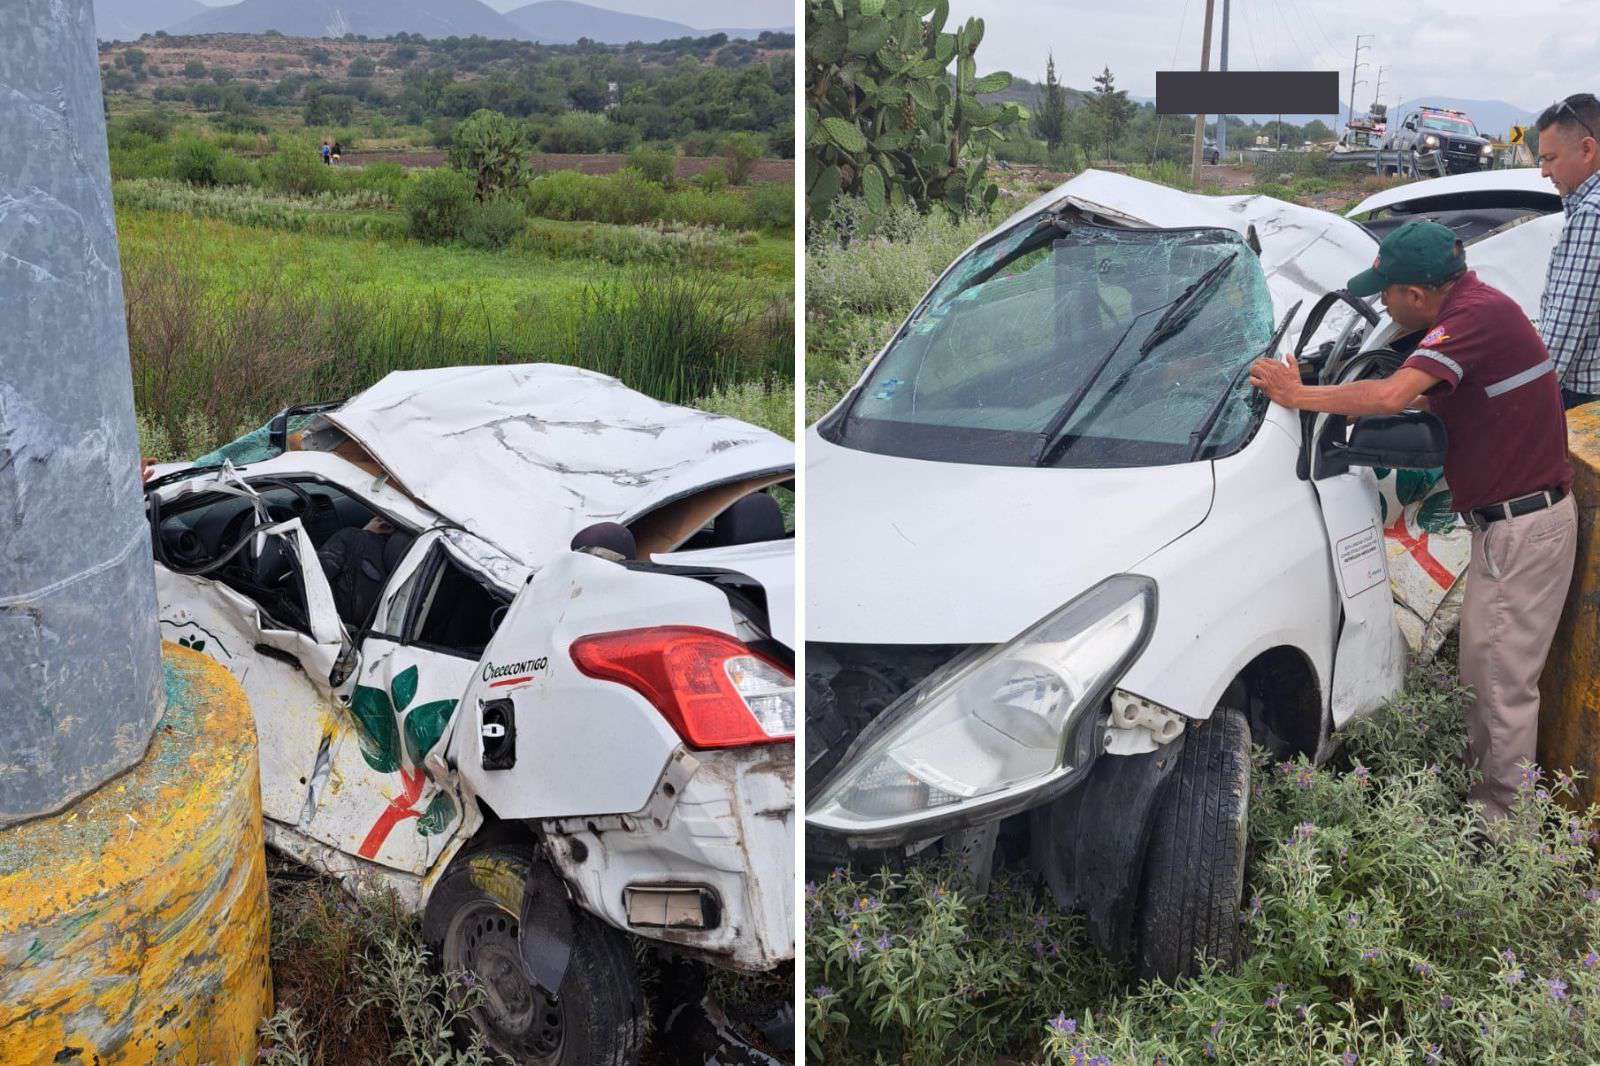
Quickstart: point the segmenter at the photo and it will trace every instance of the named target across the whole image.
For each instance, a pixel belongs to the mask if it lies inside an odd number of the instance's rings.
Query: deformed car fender
[[[1330,552],[1314,488],[1294,475],[1298,442],[1271,416],[1256,440],[1239,454],[1216,462],[1216,501],[1202,525],[1142,561],[1133,570],[1157,581],[1160,607],[1150,645],[1119,682],[1119,688],[1195,720],[1208,719],[1230,684],[1259,655],[1278,646],[1299,649],[1311,665],[1316,679],[1319,705],[1326,711],[1340,614]]]

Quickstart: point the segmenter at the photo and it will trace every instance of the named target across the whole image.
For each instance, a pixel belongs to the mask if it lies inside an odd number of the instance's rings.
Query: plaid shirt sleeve
[[[1600,207],[1586,202],[1570,215],[1552,256],[1542,301],[1540,331],[1563,387],[1582,393],[1600,393],[1600,316]]]

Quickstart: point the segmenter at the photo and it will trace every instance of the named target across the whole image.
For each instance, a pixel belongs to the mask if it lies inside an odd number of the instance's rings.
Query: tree
[[[1333,132],[1321,119],[1314,119],[1302,128],[1306,139],[1314,142],[1330,140],[1335,136]]]
[[[376,64],[372,59],[366,56],[357,56],[351,60],[347,68],[347,77],[352,78],[369,78],[373,76],[376,70]]]
[[[1094,76],[1095,90],[1089,105],[1093,119],[1093,129],[1104,148],[1105,160],[1110,161],[1112,146],[1121,136],[1137,108],[1128,99],[1126,90],[1115,89],[1114,75],[1106,65],[1100,75]]]
[[[521,187],[527,180],[527,161],[529,146],[523,125],[498,112],[484,109],[474,113],[454,128],[449,156],[450,166],[475,177],[477,199],[486,200],[498,193]]]
[[[1044,141],[1051,152],[1055,151],[1065,139],[1067,128],[1067,112],[1065,92],[1057,77],[1052,52],[1048,55],[1045,81],[1040,92],[1033,124],[1035,135]]]
[[[185,65],[182,72],[187,79],[196,80],[203,78],[207,76],[207,68],[201,60],[197,59],[191,59]]]
[[[723,139],[722,148],[729,180],[733,185],[742,186],[748,181],[757,163],[764,155],[765,145],[762,138],[751,132],[734,132]]]

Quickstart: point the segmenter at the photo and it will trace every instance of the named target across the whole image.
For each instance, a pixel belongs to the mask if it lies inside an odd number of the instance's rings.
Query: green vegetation
[[[1003,1055],[1053,1063],[1499,1063],[1595,1061],[1600,1052],[1600,903],[1591,826],[1600,809],[1571,812],[1572,778],[1529,776],[1515,815],[1480,854],[1473,846],[1464,794],[1462,698],[1451,662],[1418,670],[1402,697],[1351,732],[1332,764],[1318,770],[1302,760],[1276,764],[1258,750],[1250,805],[1252,858],[1242,914],[1253,951],[1235,975],[1211,973],[1180,988],[1136,982],[1090,947],[1080,918],[1063,913],[1034,884],[1003,878],[985,899],[975,898],[949,869],[929,864],[865,877],[839,871],[806,889],[808,1048],[821,1061],[993,1061]]]
[[[266,35],[229,42],[228,60],[219,63],[210,38],[152,37],[135,46],[106,43],[101,48],[102,78],[113,114],[155,104],[197,111],[219,130],[248,133],[310,129],[351,146],[357,133],[399,140],[413,147],[451,144],[454,125],[485,109],[506,115],[530,145],[544,152],[622,152],[639,143],[674,143],[687,155],[719,155],[726,135],[743,132],[755,140],[761,156],[793,157],[794,37],[768,33],[753,41],[729,41],[724,34],[649,45],[549,45],[479,38],[431,40],[404,34],[383,40],[310,41]]]
[[[994,203],[999,188],[985,179],[990,152],[1026,114],[1018,105],[988,106],[978,96],[1004,90],[1012,79],[1004,71],[976,77],[976,50],[985,32],[982,19],[972,18],[953,32],[945,32],[949,0],[807,0],[806,157],[808,215],[825,220],[839,195],[863,197],[872,212],[909,202],[925,212],[937,203],[958,216]]]

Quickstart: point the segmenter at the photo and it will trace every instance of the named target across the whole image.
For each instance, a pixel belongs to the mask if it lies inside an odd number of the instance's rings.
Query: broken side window
[[[1233,382],[1205,455],[1222,453],[1252,425],[1248,381],[1235,372],[1261,353],[1273,330],[1271,299],[1259,262],[1235,231],[1224,229],[1138,230],[1036,218],[1006,237],[974,252],[936,287],[861,386],[846,416],[828,428],[838,444],[911,457],[1022,466],[1037,459],[1041,436],[1060,437],[1050,461],[1069,466],[1151,465],[1187,461],[1193,433]],[[1154,332],[1181,295],[1213,267],[1222,267],[1215,284],[1178,305],[1183,313]]]
[[[416,601],[416,606],[405,611],[407,622],[404,642],[444,653],[476,659],[481,657],[511,602],[510,597],[464,567],[441,546],[435,549],[434,556],[419,569],[420,581],[414,594],[408,594],[408,598]],[[390,620],[395,621],[403,616],[391,605]]]

